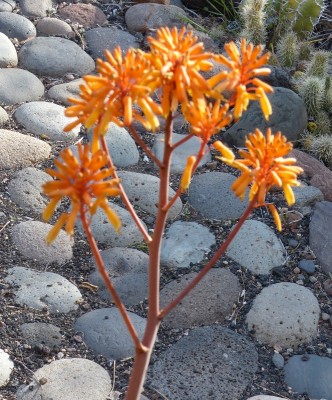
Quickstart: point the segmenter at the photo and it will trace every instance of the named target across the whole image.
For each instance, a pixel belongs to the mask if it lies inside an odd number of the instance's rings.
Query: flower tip
[[[196,157],[195,156],[192,156],[188,157],[186,166],[183,173],[180,184],[180,187],[182,191],[186,191],[189,187],[193,171],[193,168],[196,161]]]

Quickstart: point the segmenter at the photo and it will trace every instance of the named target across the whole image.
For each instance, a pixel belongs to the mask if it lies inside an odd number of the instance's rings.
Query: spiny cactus
[[[315,137],[313,140],[310,147],[310,152],[311,152],[320,160],[324,162],[327,166],[331,167],[332,165],[332,136],[330,135],[321,135],[323,136]]]
[[[322,15],[325,8],[324,0],[289,0],[287,5],[289,9],[289,20],[292,24],[292,30],[296,32],[299,38],[304,38],[310,33],[311,33]]]
[[[308,65],[306,72],[307,77],[308,76],[316,76],[321,78],[325,78],[327,74],[328,65],[330,54],[330,52],[321,50],[322,51],[318,51],[314,52],[311,60]]]
[[[302,146],[305,150],[310,151],[312,143],[315,137],[316,136],[309,131],[310,130],[305,130],[301,137],[300,142]]]
[[[300,61],[307,61],[311,59],[312,54],[314,50],[313,44],[307,41],[300,41],[299,44],[298,56]]]
[[[298,93],[302,98],[304,102],[308,112],[309,116],[315,117],[322,108],[324,103],[324,81],[317,77],[309,76],[303,80],[298,83]]]
[[[324,108],[328,113],[332,115],[332,78],[329,76],[325,78],[325,83],[324,102]]]
[[[292,67],[296,62],[298,58],[298,48],[299,50],[297,35],[291,31],[281,36],[281,37],[277,44],[277,55],[280,61],[281,65],[288,67]]]
[[[266,0],[243,0],[239,8],[239,13],[244,25],[244,28],[240,34],[243,37],[257,45],[267,42],[266,41],[265,14],[263,10],[266,4]]]
[[[331,131],[332,127],[332,123],[331,119],[329,115],[326,111],[322,110],[317,113],[317,115],[315,119],[316,126],[317,128],[315,133],[319,135],[330,134],[332,133]]]

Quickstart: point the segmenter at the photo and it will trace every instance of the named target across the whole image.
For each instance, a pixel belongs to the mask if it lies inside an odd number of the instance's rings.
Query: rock
[[[332,375],[332,359],[311,354],[306,354],[304,355],[296,355],[291,357],[285,367],[285,381],[287,385],[291,387],[293,391],[301,394],[306,393],[307,396],[312,399],[319,399],[332,400],[332,381],[330,378]]]
[[[108,273],[114,285],[116,290],[124,304],[128,306],[137,304],[147,298],[148,292],[148,269],[149,259],[148,255],[135,249],[125,248],[112,248],[107,250],[101,251],[101,255]],[[97,269],[89,275],[89,281],[99,287],[98,293],[101,298],[105,300],[110,300],[111,297],[98,270]],[[92,258],[92,263],[95,268],[97,268],[95,261]]]
[[[244,390],[251,383],[258,365],[257,364],[258,355],[253,343],[249,342],[245,337],[218,325],[194,328],[187,336],[183,336],[178,342],[170,347],[163,353],[158,358],[152,365],[148,374],[148,383],[169,400],[190,399],[190,400],[215,399],[232,400],[241,398]]]
[[[324,200],[332,201],[332,171],[329,170],[329,172],[325,171],[322,171],[322,173],[312,176],[314,177],[310,180],[310,184],[320,189],[324,196]]]
[[[192,135],[190,139],[182,145],[175,149],[172,154],[171,165],[171,172],[174,173],[182,174],[187,162],[187,158],[192,155],[196,155],[199,151],[201,142],[197,137]],[[153,152],[159,160],[162,160],[164,149],[164,134],[158,134],[155,138],[154,144],[152,148]],[[199,164],[201,166],[211,161],[211,156],[207,145],[205,148],[205,154]],[[185,135],[173,133],[172,136],[172,143],[176,143],[183,139],[184,139]]]
[[[159,191],[160,179],[152,175],[127,171],[120,171],[118,174],[125,191],[132,203],[151,215],[156,216],[159,198]],[[173,219],[181,213],[182,209],[182,201],[178,198],[170,210],[168,216],[169,219]],[[169,188],[169,198],[173,197],[175,193],[174,189]]]
[[[44,86],[40,80],[36,76],[29,72],[21,69],[13,68],[8,69],[0,69],[0,104],[11,105],[28,101],[38,100],[44,93]]]
[[[292,238],[288,240],[288,244],[291,248],[295,248],[299,245],[299,241],[295,239]]]
[[[294,187],[293,190],[295,197],[295,206],[298,207],[312,206],[313,205],[317,202],[322,201],[324,197],[322,192],[317,188],[313,186],[306,186],[302,185],[298,187]]]
[[[32,165],[48,158],[51,150],[51,147],[46,143],[40,140],[27,135],[24,135],[18,132],[2,129],[0,129],[0,169],[16,169]]]
[[[146,32],[152,29],[156,29],[163,26],[172,27],[181,27],[186,23],[181,20],[181,16],[186,16],[185,11],[178,7],[171,5],[166,5],[150,3],[145,3],[141,4],[135,4],[128,9],[125,15],[125,21],[129,31],[138,32]]]
[[[211,251],[211,247],[216,244],[215,238],[208,228],[195,222],[177,221],[171,225],[166,233],[166,237],[163,239],[161,249],[161,264],[164,265],[175,268],[185,268],[202,261],[205,255]]]
[[[296,141],[303,132],[307,125],[307,112],[303,100],[294,92],[288,89],[280,87],[275,87],[273,93],[267,95],[271,103],[273,113],[270,117],[269,121],[266,121],[261,109],[258,101],[252,102],[249,106],[247,111],[243,113],[242,118],[230,128],[223,133],[224,142],[237,147],[244,147],[245,138],[250,132],[254,132],[257,127],[264,133],[270,126],[273,134],[279,131],[290,141]]]
[[[69,20],[73,23],[77,23],[81,25],[86,29],[92,28],[97,26],[101,26],[107,24],[107,18],[103,11],[98,7],[91,4],[70,4],[58,10],[61,18],[65,20]]]
[[[32,382],[27,385],[21,386],[17,392],[16,397],[17,400],[46,400],[50,399],[57,400],[72,400],[76,399],[85,400],[105,400],[109,395],[112,390],[112,383],[107,371],[96,363],[87,359],[79,358],[64,359],[51,362],[51,364],[45,365],[34,373],[34,378]],[[45,381],[42,388],[38,382],[41,378]]]
[[[316,298],[309,289],[293,283],[284,282],[271,285],[263,289],[259,295],[254,300],[252,307],[247,315],[246,320],[249,330],[259,342],[273,346],[277,344],[283,347],[287,347],[296,346],[302,343],[308,343],[316,336],[320,312],[319,304]]]
[[[171,313],[167,315],[163,321],[167,327],[185,329],[195,326],[205,325],[211,325],[217,322],[223,323],[226,317],[232,313],[232,307],[237,301],[241,288],[237,277],[228,270],[221,268],[216,268],[211,270],[195,288],[176,307]],[[160,294],[161,308],[163,308],[175,298],[189,283],[198,274],[194,273],[189,273],[176,280],[170,282],[162,289]]]
[[[73,241],[65,231],[61,230],[55,240],[49,245],[46,241],[46,237],[53,226],[52,225],[37,221],[30,220],[28,221],[22,222],[16,225],[12,229],[12,240],[19,251],[25,258],[36,260],[41,263],[46,265],[53,263],[62,264],[71,259],[73,255],[72,249]]]
[[[130,48],[138,48],[139,44],[136,38],[128,32],[118,29],[114,27],[110,27],[104,28],[100,27],[100,28],[91,29],[85,33],[85,39],[91,54],[94,59],[99,58],[104,58],[104,54],[105,50],[109,50],[111,53],[118,46],[120,46],[123,53],[124,53]]]
[[[8,192],[12,200],[23,209],[26,211],[32,211],[36,213],[41,213],[48,203],[47,199],[42,194],[42,185],[53,179],[45,172],[32,167],[28,167],[17,172],[9,183],[8,188]]]
[[[272,361],[274,365],[277,369],[282,369],[284,367],[285,361],[283,356],[279,353],[274,353],[273,358],[272,356]]]
[[[37,21],[36,28],[39,35],[52,36],[60,36],[68,38],[73,38],[75,35],[70,25],[64,21],[61,20],[57,18],[47,17],[45,17]]]
[[[122,222],[122,226],[119,233],[116,232],[103,211],[99,208],[93,217],[90,226],[94,237],[98,243],[114,247],[125,247],[137,243],[141,243],[144,239],[138,230],[128,211],[125,209],[113,203],[109,202],[111,207],[119,216]],[[84,231],[80,221],[76,221],[78,229],[82,234]]]
[[[60,348],[62,341],[62,336],[60,332],[60,328],[52,324],[39,322],[34,322],[32,323],[25,323],[20,326],[23,338],[25,339],[27,343],[33,347],[47,346],[51,349],[56,349]]]
[[[84,84],[84,83],[83,79],[79,78],[81,79],[76,79],[70,82],[52,86],[48,91],[46,96],[56,101],[65,105],[69,105],[73,104],[68,100],[68,97],[72,97],[77,99],[81,97],[79,96],[80,90],[80,85]]]
[[[1,107],[0,108],[0,127],[7,123],[9,119],[9,117],[6,111]]]
[[[309,228],[309,241],[310,247],[315,254],[324,272],[328,273],[332,273],[332,238],[331,234],[332,214],[332,202],[323,201],[316,204],[310,223]]]
[[[0,0],[0,12],[12,12],[14,9],[16,5],[16,4],[15,0]]]
[[[10,360],[10,356],[4,350],[0,349],[0,387],[2,387],[6,386],[9,381],[11,373],[14,367],[14,363]]]
[[[64,115],[65,107],[53,103],[40,101],[38,102],[34,102],[26,103],[17,108],[14,115],[15,120],[20,124],[28,131],[36,135],[55,141],[68,141],[77,137],[80,130],[80,125],[67,132],[63,131],[64,127],[73,121]]]
[[[17,53],[14,45],[13,44],[6,35],[0,32],[0,68],[13,67],[17,66],[18,60]]]
[[[52,0],[19,0],[19,4],[21,13],[25,16],[32,17],[45,17],[52,9]]]
[[[137,0],[134,2],[139,3],[149,3],[162,4],[166,5],[170,4],[170,0]]]
[[[312,260],[308,260],[302,259],[304,260],[300,260],[298,264],[299,268],[303,271],[306,272],[311,275],[312,274],[315,272],[315,264]]]
[[[24,41],[28,39],[34,38],[36,35],[36,29],[33,23],[29,20],[23,16],[15,13],[9,12],[0,12],[0,32],[1,32],[10,38],[15,38],[20,41]]]
[[[35,73],[40,76],[61,77],[68,73],[75,74],[80,76],[92,72],[95,66],[92,58],[80,48],[81,47],[72,41],[63,38],[53,37],[38,37],[24,44],[21,48],[18,54],[19,59],[19,63],[21,67]]]
[[[260,395],[252,397],[246,400],[286,400],[284,399],[288,400],[284,397],[279,397],[264,395]]]
[[[265,82],[274,87],[283,87],[289,89],[291,89],[290,77],[290,73],[284,68],[276,66],[270,65],[266,65],[271,71],[272,72],[268,75],[264,76],[259,76],[259,79]]]
[[[332,173],[324,164],[309,154],[297,149],[293,149],[288,155],[288,157],[295,158],[296,158],[297,162],[296,165],[300,166],[304,171],[304,174],[311,178],[315,175],[320,174],[324,171],[324,174],[328,172]]]
[[[209,172],[193,176],[189,190],[189,196],[188,200],[190,205],[194,208],[203,216],[207,218],[219,220],[236,219],[242,215],[247,206],[247,196],[244,202],[236,197],[231,188],[232,185],[236,178],[232,174],[217,172]]]
[[[41,272],[21,267],[14,267],[8,270],[8,275],[4,280],[14,286],[15,300],[18,304],[27,306],[39,310],[47,309],[51,313],[66,313],[78,309],[78,303],[81,299],[81,294],[77,287],[60,275],[49,272]]]
[[[105,308],[91,311],[78,318],[75,323],[74,328],[77,332],[82,332],[84,336],[83,340],[94,353],[103,355],[109,359],[113,359],[117,360],[133,356],[135,353],[133,342],[120,313],[117,308]],[[131,312],[127,312],[135,328],[139,338],[142,338],[145,328],[146,320]]]
[[[257,275],[266,275],[271,273],[272,269],[284,264],[286,260],[284,253],[284,249],[275,233],[266,225],[260,221],[252,220],[246,220],[240,230],[230,244],[227,251],[227,255],[242,266],[248,269],[253,273]]]

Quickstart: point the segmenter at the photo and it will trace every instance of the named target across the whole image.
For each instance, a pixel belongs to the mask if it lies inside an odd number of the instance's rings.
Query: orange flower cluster
[[[283,158],[292,150],[292,145],[279,131],[273,136],[269,127],[265,137],[259,129],[247,136],[245,143],[247,150],[240,150],[239,153],[243,159],[235,159],[235,155],[232,151],[219,141],[215,142],[214,147],[223,155],[219,159],[231,166],[241,171],[241,175],[234,183],[232,187],[236,195],[243,200],[247,187],[251,185],[249,193],[249,200],[253,200],[257,195],[257,206],[265,205],[265,201],[266,195],[272,186],[282,187],[284,192],[287,203],[291,206],[296,201],[291,187],[301,185],[297,180],[297,176],[304,171],[299,167],[294,165],[297,159],[291,158]],[[281,231],[281,224],[279,216],[273,204],[267,204],[274,217],[277,228]]]
[[[78,144],[78,160],[69,148],[64,149],[60,154],[62,161],[56,160],[54,162],[58,170],[47,170],[48,173],[57,180],[50,181],[43,185],[43,193],[51,199],[43,213],[43,218],[48,222],[60,201],[66,197],[70,199],[71,203],[71,211],[68,213],[62,213],[58,220],[47,236],[47,242],[50,243],[54,240],[62,227],[65,226],[65,230],[69,235],[73,234],[74,227],[77,216],[83,209],[92,215],[96,212],[98,207],[102,208],[115,229],[119,230],[121,223],[120,219],[110,207],[107,201],[108,196],[114,197],[120,194],[119,183],[118,179],[104,180],[113,175],[113,169],[105,167],[108,161],[106,153],[100,150],[93,154],[90,153],[90,146]]]

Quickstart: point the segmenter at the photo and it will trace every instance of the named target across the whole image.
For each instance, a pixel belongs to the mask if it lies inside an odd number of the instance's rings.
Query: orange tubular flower
[[[263,46],[255,46],[251,43],[247,45],[245,39],[242,39],[240,52],[234,42],[226,43],[225,50],[229,58],[222,55],[217,55],[214,57],[216,61],[228,67],[229,71],[223,71],[208,80],[210,86],[218,92],[222,92],[226,90],[232,93],[230,100],[230,106],[234,105],[234,116],[237,120],[247,108],[250,100],[259,100],[264,115],[267,120],[272,113],[271,105],[266,94],[274,91],[270,85],[255,77],[259,75],[267,75],[271,72],[269,68],[262,68],[267,62],[269,58],[269,53],[260,56]]]
[[[44,220],[49,221],[57,205],[63,197],[68,197],[71,201],[71,211],[68,213],[62,213],[58,220],[47,236],[47,242],[50,243],[54,240],[62,227],[64,226],[67,233],[72,236],[76,219],[79,214],[82,206],[92,215],[95,213],[98,207],[102,208],[115,229],[118,231],[121,226],[121,221],[114,211],[109,206],[107,200],[108,196],[116,196],[120,194],[120,190],[118,186],[118,179],[104,180],[113,174],[113,169],[108,168],[104,168],[107,164],[107,158],[106,153],[100,150],[93,154],[90,153],[90,145],[78,144],[78,160],[69,148],[65,149],[59,154],[63,161],[54,160],[57,170],[46,170],[50,175],[57,179],[43,184],[43,192],[51,199],[43,213]]]
[[[291,187],[301,185],[297,180],[297,175],[303,172],[302,168],[295,166],[296,159],[292,158],[283,158],[292,150],[292,145],[279,131],[274,135],[271,134],[271,130],[269,127],[265,137],[258,128],[246,138],[245,144],[248,150],[240,150],[239,153],[243,159],[236,159],[232,151],[219,141],[214,143],[214,147],[222,153],[223,157],[218,158],[233,167],[239,169],[242,173],[231,186],[236,195],[242,199],[244,198],[247,187],[251,184],[249,195],[249,201],[257,195],[257,207],[265,205],[265,198],[267,193],[273,185],[283,188],[286,200],[289,205],[294,204],[295,200],[294,194]],[[281,224],[279,216],[275,207],[273,204],[268,204],[268,208],[272,213],[278,229],[281,230]]]
[[[151,95],[154,89],[155,80],[150,63],[145,53],[130,48],[123,57],[119,46],[117,47],[112,54],[106,50],[105,53],[106,61],[97,60],[97,68],[98,76],[84,76],[85,84],[80,86],[80,99],[70,98],[69,100],[74,104],[66,109],[65,115],[69,117],[76,117],[76,120],[66,127],[64,131],[69,131],[75,126],[81,123],[89,128],[96,124],[93,141],[93,152],[99,147],[95,143],[99,136],[106,133],[109,123],[113,122],[120,126],[130,126],[133,120],[137,120],[143,124],[146,129],[153,130],[159,127],[159,121],[156,115],[161,113],[161,108],[152,100]],[[143,112],[145,118],[131,106],[137,104]]]
[[[175,112],[180,102],[184,107],[188,102],[188,94],[194,98],[202,98],[204,92],[209,91],[209,86],[207,82],[198,71],[209,71],[212,67],[212,63],[208,61],[212,57],[211,53],[205,52],[203,43],[197,43],[198,38],[194,36],[192,31],[187,31],[183,27],[179,32],[176,27],[171,30],[164,26],[157,31],[157,38],[150,37],[148,38],[151,50],[150,58],[156,70],[159,71],[159,79],[162,90],[161,101],[164,118],[171,112]]]

